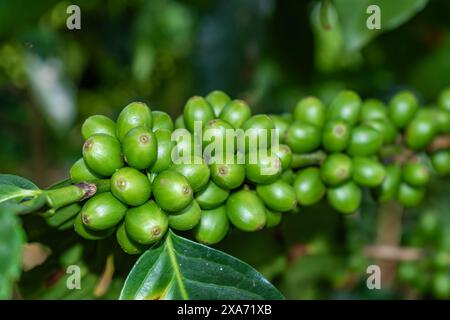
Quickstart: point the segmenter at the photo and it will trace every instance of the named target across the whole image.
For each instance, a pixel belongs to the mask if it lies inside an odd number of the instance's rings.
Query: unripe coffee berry
[[[235,227],[243,231],[247,231],[248,232],[262,229],[266,223],[266,216],[264,204],[260,198],[252,191],[244,189],[231,194],[226,203],[226,209],[229,220]]]
[[[350,155],[355,156],[364,157],[372,155],[378,152],[381,147],[383,142],[381,134],[377,131],[367,126],[359,126],[352,129],[351,134],[350,143],[348,147],[347,151]]]
[[[146,169],[153,165],[156,160],[157,156],[157,143],[156,138],[153,132],[148,129],[144,127],[137,127],[130,130],[123,139],[122,143],[123,151],[125,158],[126,162],[132,167],[140,170]]]
[[[319,168],[314,167],[310,167],[303,170],[298,173],[293,184],[293,187],[299,204],[305,206],[310,206],[315,204],[321,200],[325,194],[326,188],[321,178]]]
[[[106,192],[94,196],[87,201],[82,208],[81,211],[82,220],[84,225],[93,230],[105,230],[113,227],[121,221],[125,215],[127,207],[113,196],[110,192]]]
[[[109,135],[103,134],[94,134],[86,140],[83,146],[83,158],[88,167],[97,174],[104,176],[110,176],[119,168],[123,167],[124,163],[122,156],[120,143],[117,139]]]
[[[81,132],[84,139],[86,140],[92,135],[101,133],[116,137],[116,125],[114,121],[107,117],[102,115],[94,115],[87,118],[84,122],[81,128]]]
[[[323,129],[322,136],[322,145],[324,149],[330,152],[339,152],[343,151],[348,147],[350,140],[350,136],[351,130],[349,125],[342,120],[331,120],[333,121],[328,121],[325,125]]]
[[[215,244],[219,242],[227,235],[229,228],[229,222],[225,206],[221,206],[214,209],[208,210],[202,210],[201,214],[201,218],[199,224],[193,229],[194,236],[197,241],[207,245],[211,245]]]
[[[362,198],[362,192],[360,188],[352,181],[338,187],[329,189],[327,193],[327,197],[328,201],[332,208],[342,213],[346,214],[350,214],[355,212],[360,206]]]
[[[372,188],[382,184],[385,178],[386,174],[385,168],[379,161],[369,158],[359,157],[353,158],[353,180],[358,184],[362,186],[372,187]]]
[[[165,112],[161,111],[153,111],[151,112],[152,116],[152,123],[153,121],[152,130],[153,132],[160,129],[165,129],[171,131],[175,130],[174,129],[174,123],[170,115]]]
[[[334,98],[329,107],[327,116],[329,120],[343,120],[351,126],[357,124],[360,119],[361,105],[361,99],[358,94],[352,91],[342,91]]]
[[[410,185],[410,186],[419,188],[424,187],[429,183],[431,177],[430,172],[426,165],[422,163],[418,162],[409,162],[404,165],[403,170],[403,181]]]
[[[133,206],[138,206],[142,204],[147,201],[150,197],[152,188],[150,181],[146,175],[136,169],[129,167],[124,168],[120,169],[113,174],[111,178],[111,191],[115,197],[124,203]]]
[[[205,187],[195,194],[195,199],[198,203],[202,209],[212,209],[217,207],[223,204],[228,197],[230,192],[229,190],[220,187],[211,180],[210,180]]]
[[[153,182],[153,193],[156,203],[164,210],[170,212],[176,212],[181,210],[188,206],[192,202],[193,196],[193,191],[186,178],[178,172],[170,170],[166,170],[158,174],[158,175]]]
[[[320,170],[322,180],[329,186],[334,187],[342,184],[350,180],[352,176],[353,172],[353,166],[351,158],[345,154],[339,153],[331,154],[327,156],[322,165]]]
[[[192,133],[194,132],[194,127],[196,121],[200,124],[200,128],[204,126],[207,122],[215,118],[214,112],[210,104],[202,97],[194,96],[188,100],[184,108],[184,123],[187,129]]]
[[[391,120],[398,128],[402,128],[406,127],[409,122],[413,119],[419,107],[417,99],[411,92],[403,91],[398,93],[393,97],[389,103],[389,107],[388,113]]]
[[[176,230],[185,231],[193,229],[200,221],[201,217],[201,209],[197,202],[198,201],[193,200],[190,205],[189,205],[184,209],[178,212],[168,215],[169,227]]]
[[[286,134],[285,139],[285,143],[291,148],[294,153],[306,153],[311,152],[315,150],[320,146],[321,142],[321,130],[318,126],[308,123],[303,122],[295,121],[289,128]]]
[[[256,191],[258,195],[263,201],[266,206],[271,209],[276,211],[285,212],[294,209],[297,203],[296,196],[295,192],[292,186],[282,180],[278,180],[270,184],[264,185],[256,185]]]
[[[117,119],[116,130],[116,135],[120,142],[122,141],[126,134],[132,129],[136,127],[144,127],[151,130],[153,122],[152,115],[150,108],[144,103],[140,102],[132,102],[125,107],[120,113]]]
[[[136,254],[140,254],[146,250],[147,246],[138,243],[130,238],[127,232],[125,227],[125,223],[123,221],[117,229],[116,234],[116,239],[119,245],[125,253],[132,255]]]
[[[206,96],[206,101],[211,105],[214,112],[215,117],[219,117],[223,109],[231,100],[229,96],[225,93],[219,90],[215,90],[211,92]]]
[[[125,226],[127,233],[132,240],[144,245],[148,245],[159,241],[165,234],[168,228],[168,219],[166,213],[152,200],[140,206],[131,208],[127,211],[125,219]]]
[[[251,110],[247,103],[241,100],[233,100],[226,105],[221,112],[221,113],[219,118],[227,122],[236,129],[241,128],[246,121],[251,117]]]
[[[314,97],[306,97],[298,102],[294,109],[293,114],[294,119],[298,121],[312,124],[316,126],[320,127],[324,126],[326,113],[324,104],[318,98]]]
[[[70,176],[72,183],[88,182],[100,179],[100,176],[95,173],[90,169],[88,168],[83,159],[83,158],[78,159],[73,165],[70,170]]]

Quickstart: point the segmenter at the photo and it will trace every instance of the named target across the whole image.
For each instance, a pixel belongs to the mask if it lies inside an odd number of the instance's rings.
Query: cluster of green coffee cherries
[[[209,245],[217,243],[225,237],[231,227],[248,232],[279,225],[283,212],[296,210],[300,207],[313,205],[325,198],[334,209],[345,214],[356,212],[361,204],[362,187],[370,187],[381,201],[398,200],[403,206],[416,206],[422,201],[431,174],[430,167],[415,156],[418,151],[432,152],[428,149],[438,135],[450,133],[450,89],[442,94],[440,107],[420,108],[416,97],[408,92],[399,92],[386,106],[381,102],[373,99],[362,101],[354,91],[343,91],[327,106],[315,97],[303,98],[295,107],[292,114],[274,115],[252,114],[251,109],[244,101],[231,99],[224,92],[214,91],[203,97],[195,96],[188,100],[181,115],[174,122],[166,112],[153,111],[144,103],[134,102],[126,106],[115,121],[100,115],[91,116],[82,124],[83,156],[69,170],[73,184],[108,179],[108,191],[97,193],[85,202],[74,223],[75,231],[87,239],[101,239],[116,232],[117,241],[124,251],[135,255],[162,238],[169,228],[181,231],[192,230],[197,241]],[[450,174],[450,150],[444,148],[430,153],[431,162],[436,172],[443,175]],[[228,133],[241,131],[252,131],[253,137],[246,136],[242,147]],[[231,139],[233,148],[205,152],[214,145],[228,146]],[[199,122],[202,130],[198,144],[196,134]],[[183,133],[181,140],[172,139],[175,132]],[[256,138],[256,148],[250,148],[252,138]],[[397,157],[404,154],[407,160],[398,161]],[[223,155],[220,161],[214,157],[215,153]],[[409,157],[407,150],[413,150]]]

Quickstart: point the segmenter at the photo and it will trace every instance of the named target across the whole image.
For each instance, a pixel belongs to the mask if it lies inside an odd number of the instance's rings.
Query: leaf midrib
[[[165,244],[167,248],[171,264],[174,271],[175,277],[179,287],[181,295],[183,300],[188,300],[189,296],[186,289],[184,284],[183,279],[175,253],[175,249],[173,245],[171,233],[170,232],[168,236],[167,236]]]

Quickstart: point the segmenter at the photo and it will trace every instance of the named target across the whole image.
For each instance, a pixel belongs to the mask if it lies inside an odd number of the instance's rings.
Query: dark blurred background
[[[0,2],[0,172],[26,176],[42,187],[68,176],[68,169],[81,154],[80,126],[85,118],[94,114],[103,114],[114,118],[125,105],[134,100],[143,100],[154,109],[165,110],[173,116],[180,114],[186,100],[192,95],[205,95],[213,89],[223,90],[233,97],[247,100],[255,112],[279,113],[291,110],[297,101],[305,95],[316,95],[327,102],[340,90],[346,88],[356,90],[363,98],[374,97],[387,101],[399,89],[412,89],[424,105],[435,103],[439,92],[450,85],[450,2],[437,0],[334,0],[326,13],[332,29],[326,30],[320,18],[320,1],[231,0],[211,1],[204,0],[98,1],[13,0]],[[254,265],[289,298],[391,298],[450,297],[448,262],[450,219],[448,193],[450,185],[442,180],[433,184],[426,204],[400,217],[392,209],[393,220],[377,217],[375,203],[367,196],[359,218],[346,220],[327,208],[313,208],[293,217],[278,230],[247,234],[234,233],[218,247]],[[419,251],[431,249],[431,258],[413,264],[404,261],[400,270],[401,281],[388,290],[369,292],[365,284],[367,260],[362,247],[386,235],[394,234],[399,244],[416,247]],[[381,8],[381,30],[368,30],[366,7],[377,3]],[[81,7],[81,30],[68,30],[66,9],[71,3]],[[390,222],[398,223],[399,219],[403,221],[403,232]],[[120,290],[122,277],[116,287]]]

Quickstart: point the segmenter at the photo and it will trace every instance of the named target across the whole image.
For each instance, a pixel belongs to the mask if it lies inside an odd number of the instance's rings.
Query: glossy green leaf
[[[337,10],[346,48],[348,52],[353,52],[360,49],[378,35],[382,33],[396,28],[405,23],[426,6],[428,0],[338,0],[332,1]],[[381,18],[381,28],[372,30],[367,27],[367,20],[371,14],[367,12],[367,8],[371,5],[376,5],[380,8]]]
[[[32,182],[22,177],[14,175],[8,174],[0,174],[0,185],[12,185],[23,189],[34,190],[38,189],[38,187]]]
[[[0,208],[0,299],[10,298],[14,282],[19,278],[21,271],[21,259],[22,247],[25,237],[19,220],[15,215],[10,206],[2,205]]]
[[[12,185],[4,184],[0,184],[0,203],[10,200],[15,199],[23,199],[27,197],[32,197],[38,195],[38,192],[35,190],[22,189],[22,188]]]
[[[225,253],[180,237],[170,231],[163,241],[145,252],[138,260],[128,276],[121,294],[120,299],[163,299],[167,300],[182,299],[252,299],[256,300],[265,299],[284,299],[278,290],[265,279],[254,269],[247,264]]]

